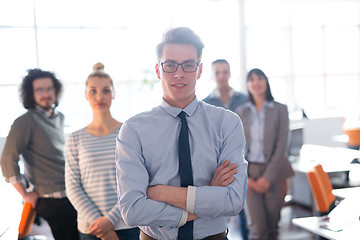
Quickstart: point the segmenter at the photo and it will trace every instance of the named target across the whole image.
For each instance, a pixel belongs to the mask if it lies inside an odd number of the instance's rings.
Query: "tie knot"
[[[181,111],[178,115],[178,116],[182,121],[186,120],[186,113],[183,111]]]

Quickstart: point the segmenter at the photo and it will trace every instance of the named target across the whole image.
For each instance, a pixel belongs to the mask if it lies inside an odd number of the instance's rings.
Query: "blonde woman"
[[[115,139],[119,132],[122,123],[113,118],[110,112],[110,107],[115,96],[113,82],[109,74],[104,72],[104,64],[98,63],[93,66],[94,71],[88,77],[86,84],[86,98],[93,112],[93,120],[88,126],[73,133],[69,136],[66,146],[66,166],[65,171],[66,191],[71,202],[74,206],[78,213],[78,228],[80,232],[80,239],[102,239],[106,240],[131,239],[138,239],[140,229],[127,226],[120,215],[117,201],[117,197],[115,165],[115,150],[116,144]]]

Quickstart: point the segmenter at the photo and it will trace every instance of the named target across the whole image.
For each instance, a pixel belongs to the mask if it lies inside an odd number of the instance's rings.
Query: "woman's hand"
[[[102,237],[101,236],[101,240],[119,240],[118,236],[117,235],[114,230],[111,230]]]
[[[271,182],[265,178],[264,177],[260,177],[262,178],[257,179],[255,185],[256,183],[257,189],[257,190],[259,193],[263,193],[267,192],[271,184]]]
[[[112,223],[106,216],[102,216],[94,221],[90,226],[88,229],[88,233],[94,235],[99,238],[101,238],[110,232],[113,228],[114,227]]]
[[[258,192],[255,190],[255,181],[253,179],[249,178],[248,177],[247,190],[250,194],[251,193],[254,191]]]

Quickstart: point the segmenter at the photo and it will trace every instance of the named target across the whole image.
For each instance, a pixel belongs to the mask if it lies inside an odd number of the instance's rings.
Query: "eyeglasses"
[[[50,87],[46,89],[44,88],[37,88],[34,90],[36,94],[43,95],[45,92],[45,90],[48,94],[52,94],[54,91],[55,90],[54,87]]]
[[[196,71],[200,63],[198,62],[186,62],[182,63],[168,62],[162,62],[161,65],[164,72],[169,73],[175,73],[177,70],[179,65],[181,66],[183,71],[186,73],[191,73]]]

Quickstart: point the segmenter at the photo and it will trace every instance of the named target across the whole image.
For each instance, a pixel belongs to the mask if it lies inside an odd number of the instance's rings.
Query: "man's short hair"
[[[162,42],[158,44],[157,49],[156,47],[158,59],[159,61],[161,57],[163,49],[166,44],[186,44],[194,46],[197,52],[197,53],[199,60],[201,60],[202,52],[204,45],[199,36],[193,32],[190,28],[184,27],[177,27],[179,28],[174,28],[169,30],[164,33]]]
[[[230,71],[230,66],[227,60],[223,59],[218,59],[212,62],[212,66],[219,63],[226,63],[228,66]]]
[[[29,69],[28,71],[28,75],[23,78],[20,90],[21,99],[23,104],[24,108],[27,109],[35,108],[36,104],[34,97],[34,95],[33,82],[38,79],[43,78],[48,78],[52,79],[55,91],[55,99],[54,104],[56,108],[58,105],[58,100],[61,94],[63,86],[60,81],[61,80],[57,79],[54,73],[48,71],[44,71],[40,69],[36,68],[34,69]]]

